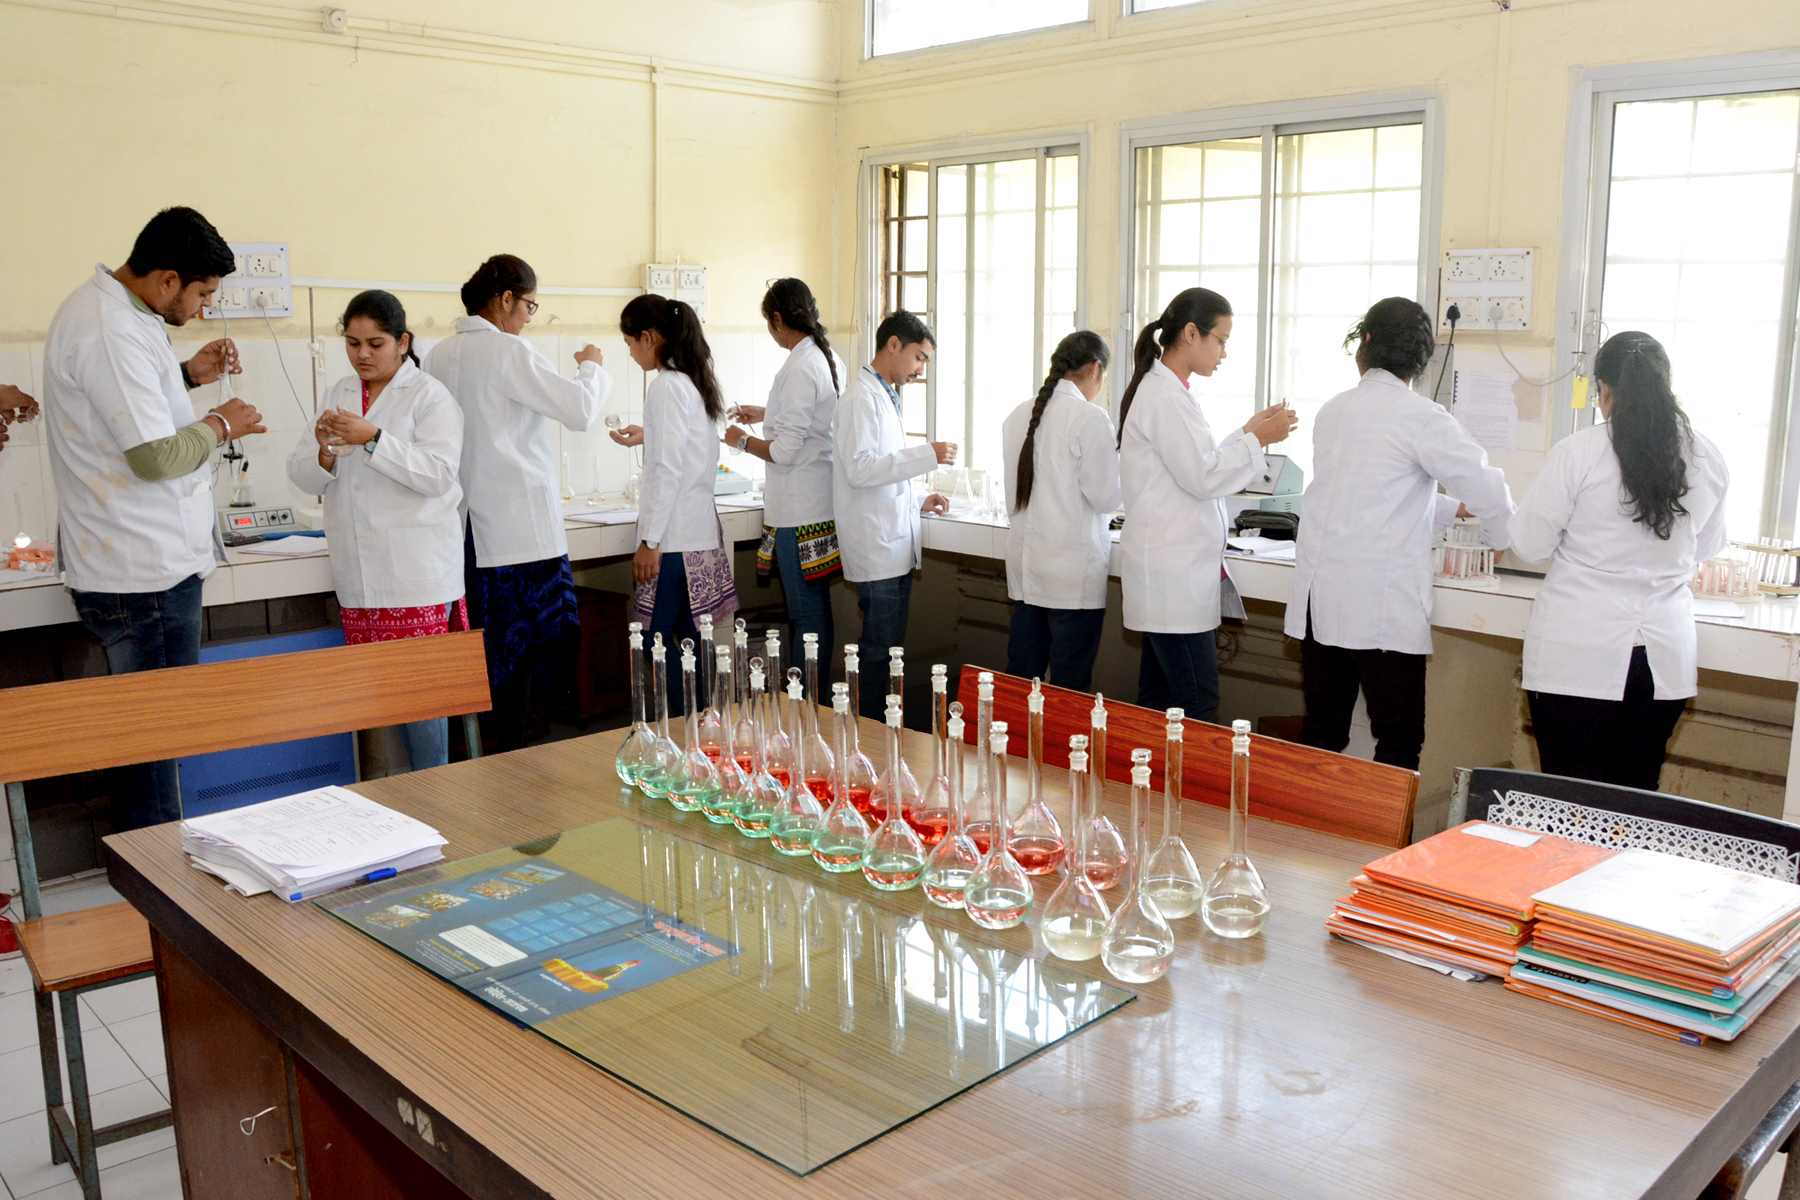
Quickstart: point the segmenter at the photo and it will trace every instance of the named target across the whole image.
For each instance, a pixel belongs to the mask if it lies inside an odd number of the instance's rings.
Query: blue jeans
[[[679,643],[682,638],[694,639],[696,652],[699,648],[699,633],[691,610],[684,556],[679,551],[661,554],[651,621],[645,632],[646,651],[651,647],[655,632],[664,636],[668,712],[671,717],[685,715]],[[705,703],[703,683],[705,672],[697,671],[697,682],[701,706]]]
[[[402,724],[399,728],[402,740],[406,746],[412,770],[419,771],[447,764],[449,759],[447,718],[437,718]]]
[[[1014,601],[1009,637],[1006,673],[1022,678],[1040,677],[1057,686],[1081,692],[1090,691],[1092,669],[1099,649],[1105,617],[1105,609],[1055,609]]]
[[[835,644],[835,629],[831,605],[830,580],[816,585],[807,582],[801,570],[795,528],[789,527],[776,529],[776,560],[788,614],[793,627],[796,644],[793,649],[794,662],[804,667],[802,636],[807,633],[818,634],[821,681],[829,680]]]
[[[909,572],[893,578],[857,584],[858,603],[863,619],[858,641],[861,673],[860,715],[879,720],[884,717],[890,647],[904,645],[913,575]]]
[[[1219,687],[1215,630],[1192,634],[1144,633],[1137,704],[1143,707],[1160,711],[1172,707],[1182,707],[1187,717],[1209,722],[1213,720],[1219,703]]]
[[[111,675],[195,664],[199,661],[202,621],[202,580],[196,574],[162,592],[140,593],[73,592],[76,608],[83,625],[102,643]],[[111,769],[107,773],[112,829],[116,833],[181,819],[182,814],[176,761],[165,760]]]

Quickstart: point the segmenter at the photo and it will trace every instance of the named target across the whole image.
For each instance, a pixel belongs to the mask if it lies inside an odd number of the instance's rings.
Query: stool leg
[[[479,759],[482,755],[481,739],[477,714],[465,714],[462,719],[469,759]]]
[[[75,1168],[81,1184],[84,1200],[100,1200],[98,1173],[77,994],[73,992],[63,992],[60,996],[64,1038],[77,1143]]]
[[[58,1049],[54,999],[50,994],[34,990],[46,1108],[52,1164],[59,1164],[69,1160],[69,1154],[64,1145],[61,1133],[52,1114],[63,1102],[61,1062]]]

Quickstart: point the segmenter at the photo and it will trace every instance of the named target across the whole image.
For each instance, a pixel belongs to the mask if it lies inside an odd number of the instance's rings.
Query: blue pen
[[[345,886],[359,886],[387,879],[398,874],[397,869],[390,867],[376,870]],[[293,902],[299,902],[305,898],[305,894],[301,892],[295,892],[287,898]]]

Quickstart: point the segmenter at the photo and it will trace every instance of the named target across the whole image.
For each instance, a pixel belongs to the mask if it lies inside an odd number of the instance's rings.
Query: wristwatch
[[[185,388],[190,391],[197,389],[199,385],[194,382],[188,370],[188,366],[185,362],[179,364],[181,378]]]
[[[364,443],[362,448],[371,455],[375,452],[375,449],[381,435],[381,431],[378,428],[376,432],[367,442]]]
[[[744,433],[737,439],[736,446],[737,450],[741,453],[746,451],[751,437],[748,433]]]
[[[653,551],[659,551],[660,543],[655,541],[650,541],[646,540],[642,544]]]

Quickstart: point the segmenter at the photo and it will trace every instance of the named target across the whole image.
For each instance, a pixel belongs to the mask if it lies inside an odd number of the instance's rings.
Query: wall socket
[[[201,310],[204,320],[238,317],[288,317],[293,316],[291,274],[288,243],[230,242],[234,260],[233,273],[221,280],[212,306]]]
[[[644,292],[680,300],[692,306],[703,323],[707,318],[707,267],[688,264],[644,264]]]
[[[1534,275],[1534,252],[1527,248],[1444,250],[1440,271],[1438,326],[1441,333],[1450,329],[1447,313],[1452,303],[1460,309],[1459,327],[1495,330],[1527,330],[1531,316]]]

